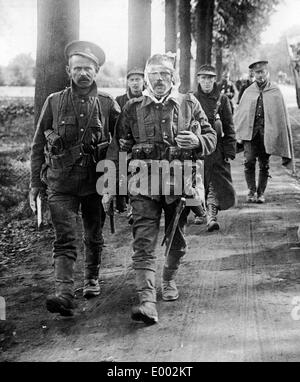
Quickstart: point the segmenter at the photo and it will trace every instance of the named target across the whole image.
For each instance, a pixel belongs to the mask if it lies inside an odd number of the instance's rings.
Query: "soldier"
[[[143,89],[144,91],[144,73],[143,69],[135,68],[130,70],[127,74],[127,88],[128,88],[125,94],[116,97],[116,101],[117,101],[122,110],[128,100],[133,98],[140,97],[142,94]]]
[[[55,295],[47,296],[46,307],[50,312],[68,316],[73,315],[74,303],[74,293],[73,289],[74,267],[78,252],[78,248],[76,236],[77,226],[76,222],[79,210],[81,206],[84,233],[85,265],[83,294],[86,298],[99,295],[100,289],[98,278],[103,243],[102,230],[105,215],[103,209],[100,196],[96,191],[97,174],[96,169],[96,163],[105,157],[108,144],[113,133],[115,123],[120,112],[120,108],[113,98],[106,94],[98,91],[95,79],[100,68],[105,60],[105,55],[102,49],[95,44],[85,41],[74,41],[65,46],[65,56],[68,63],[66,68],[70,81],[70,86],[64,90],[50,95],[46,100],[39,118],[32,146],[31,157],[31,187],[30,194],[32,201],[36,200],[38,194],[47,186],[47,190],[49,206],[56,237],[53,246],[53,253],[55,277]]]
[[[230,103],[226,95],[222,94],[216,83],[216,72],[213,66],[206,64],[201,66],[197,75],[199,85],[196,93],[193,93],[201,105],[208,118],[209,123],[213,126],[217,133],[217,149],[210,155],[205,157],[204,162],[204,179],[207,209],[207,228],[208,232],[220,229],[217,220],[217,216],[218,210],[225,210],[235,205],[236,199],[236,195],[232,183],[230,160],[235,159],[236,143],[235,134]]]
[[[268,61],[262,60],[252,63],[248,68],[254,72],[255,79],[254,83],[245,90],[234,118],[234,122],[236,129],[237,140],[243,142],[244,146],[244,168],[246,181],[248,188],[247,202],[251,203],[255,202],[260,203],[265,203],[265,198],[264,193],[267,186],[269,175],[269,161],[270,155],[277,155],[282,157],[282,164],[286,166],[291,162],[292,154],[293,150],[290,124],[287,109],[281,92],[279,88],[269,80]],[[255,170],[257,157],[259,164],[259,170],[258,184],[256,188],[256,179]]]
[[[222,94],[224,94],[229,98],[232,114],[234,113],[233,99],[235,94],[235,89],[233,83],[230,79],[230,73],[228,72],[224,72],[222,81],[218,84],[220,90]]]
[[[134,159],[138,160],[144,157],[146,162],[165,159],[171,161],[177,157],[183,159],[183,154],[199,158],[209,154],[216,148],[216,135],[209,123],[199,103],[192,94],[183,95],[176,92],[176,78],[174,64],[174,58],[167,55],[156,54],[148,59],[145,70],[146,89],[142,97],[132,99],[125,105],[116,129],[117,134],[110,148],[110,154],[107,159],[117,160],[118,150],[128,151]],[[133,267],[135,271],[139,305],[132,308],[132,319],[150,324],[157,323],[155,276],[156,265],[155,246],[157,241],[162,210],[165,214],[165,230],[169,225],[181,195],[170,195],[164,192],[154,193],[146,187],[145,192],[136,193],[130,197],[133,210]],[[162,298],[166,301],[172,301],[177,299],[179,295],[174,278],[180,264],[180,260],[186,251],[186,243],[184,235],[184,227],[187,220],[188,208],[181,214],[169,255],[165,259],[162,280]],[[108,193],[103,195],[103,209],[107,210],[112,196]],[[160,189],[164,190],[166,179],[160,175],[159,180]],[[129,193],[134,185],[134,175],[129,182]],[[192,133],[193,121],[197,127]],[[151,183],[151,176],[146,175],[147,180]],[[139,183],[144,183],[142,178]]]
[[[127,74],[127,92],[124,94],[115,98],[122,110],[128,100],[134,98],[142,96],[142,92],[144,89],[144,70],[137,68],[132,68]],[[123,212],[127,209],[126,202],[128,202],[128,197],[124,196],[119,196],[119,194],[116,198],[116,208],[119,212]],[[129,225],[132,224],[132,210],[130,206],[129,212],[127,216]]]

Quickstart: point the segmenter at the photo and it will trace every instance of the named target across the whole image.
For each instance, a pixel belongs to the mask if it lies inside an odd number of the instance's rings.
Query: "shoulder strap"
[[[108,123],[103,124],[103,120],[102,116],[103,116],[102,112],[101,103],[97,94],[96,100],[98,108],[98,111],[100,115],[100,121],[101,127],[100,125],[101,135],[101,141],[105,141],[105,140],[109,141],[109,127]]]
[[[222,98],[222,94],[221,93],[216,104],[216,107],[214,115],[214,120],[215,118],[218,113],[221,103]]]
[[[141,104],[138,104],[136,107],[137,121],[139,133],[139,136],[140,142],[146,142],[148,141],[145,129],[144,120],[144,108],[141,107]]]
[[[53,116],[53,129],[56,133],[58,130],[58,121],[61,110],[63,103],[63,101],[67,93],[68,89],[64,89],[64,90],[57,93],[55,93],[51,94],[51,104]]]

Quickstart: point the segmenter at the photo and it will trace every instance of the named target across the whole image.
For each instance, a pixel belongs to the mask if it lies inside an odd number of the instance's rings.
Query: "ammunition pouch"
[[[137,144],[132,147],[132,159],[160,159],[160,154],[158,146],[154,144],[148,143],[139,143],[141,144]]]
[[[78,165],[83,167],[87,167],[95,163],[94,159],[92,155],[88,153],[84,153],[82,149],[82,143],[64,150],[62,154],[54,155],[51,153],[48,154],[47,162],[48,162],[50,167],[55,170],[70,170],[73,165]]]
[[[145,159],[160,160],[165,159],[170,162],[174,160],[184,161],[185,160],[195,160],[193,150],[187,149],[182,149],[177,146],[170,146],[163,150],[158,144],[144,143],[140,143],[132,146],[132,159],[137,159],[141,160],[142,159],[147,160]]]
[[[182,149],[177,146],[171,146],[167,148],[166,159],[170,162],[172,162],[174,160],[184,161],[185,160],[194,160],[194,157],[193,150],[187,149]]]
[[[48,129],[44,131],[44,135],[48,143],[50,152],[55,155],[56,155],[62,152],[64,148],[64,146],[62,138],[52,129]]]
[[[108,150],[109,142],[107,141],[105,141],[98,144],[97,145],[94,150],[94,158],[96,162],[98,162],[105,159],[106,158],[107,148]]]

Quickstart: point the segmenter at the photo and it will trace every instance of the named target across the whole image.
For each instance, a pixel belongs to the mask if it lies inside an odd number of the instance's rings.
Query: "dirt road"
[[[233,164],[233,177],[239,200],[238,207],[220,213],[221,231],[212,233],[206,232],[205,226],[194,226],[191,221],[187,228],[188,252],[178,274],[179,299],[175,302],[162,302],[160,294],[160,280],[163,257],[162,248],[158,248],[158,266],[157,279],[159,324],[148,327],[130,320],[130,308],[136,301],[131,264],[131,234],[125,216],[118,216],[116,223],[117,233],[111,238],[106,227],[106,244],[101,275],[102,295],[94,300],[86,301],[81,297],[82,271],[82,258],[77,262],[76,279],[78,309],[75,318],[65,319],[51,315],[44,309],[44,298],[53,288],[53,275],[51,269],[51,241],[54,235],[50,228],[36,235],[31,221],[20,222],[18,227],[6,227],[7,231],[15,229],[19,241],[23,235],[31,239],[25,251],[17,256],[12,255],[0,277],[0,293],[7,301],[7,319],[0,332],[0,339],[2,346],[1,360],[28,361],[247,361],[300,361],[299,337],[300,329],[300,247],[296,233],[300,220],[300,188],[298,180],[282,167],[280,158],[271,158],[271,178],[266,195],[267,203],[263,205],[245,203],[246,189],[242,166],[243,156],[239,154]],[[293,115],[299,119],[300,113],[296,109]],[[300,156],[297,140],[296,153]]]

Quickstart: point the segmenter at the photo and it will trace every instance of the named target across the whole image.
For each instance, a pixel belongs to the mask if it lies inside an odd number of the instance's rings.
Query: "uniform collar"
[[[72,80],[71,86],[71,90],[72,94],[74,97],[83,98],[96,97],[98,93],[98,90],[96,82],[94,81],[90,88],[90,90],[87,94],[83,95],[79,94],[78,92],[78,88]]]
[[[257,82],[258,81],[255,81],[256,85],[258,89],[258,90],[263,91],[270,87],[270,81],[267,80],[262,86],[259,86]]]
[[[164,97],[160,98],[162,99],[157,99],[151,91],[147,88],[142,93],[144,97],[143,98],[142,107],[145,106],[146,106],[152,103],[159,104],[164,104],[170,101],[175,103],[179,105],[178,97],[179,95],[178,90],[174,88],[172,88],[169,94]]]
[[[220,91],[218,87],[217,83],[214,83],[214,85],[212,91],[209,93],[202,92],[204,91],[202,89],[199,83],[198,88],[198,93],[203,95],[207,97],[207,98],[216,99],[216,101],[219,97],[220,93]]]

